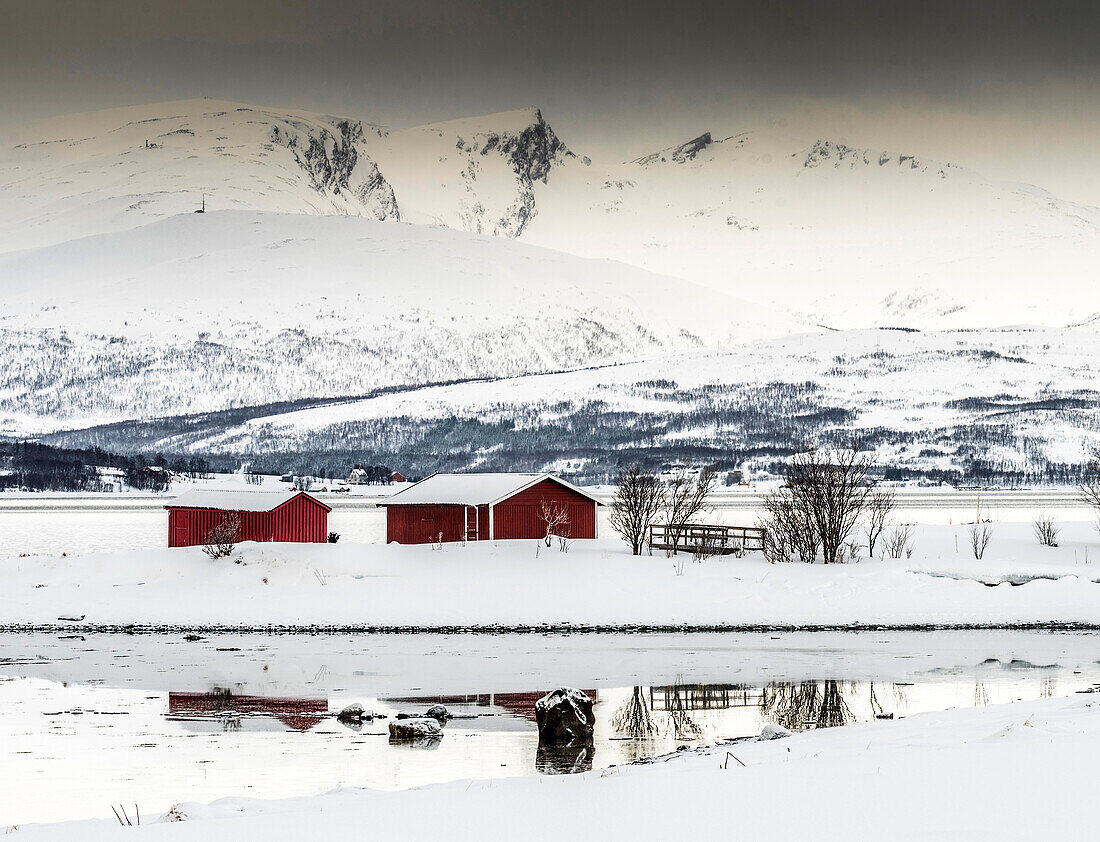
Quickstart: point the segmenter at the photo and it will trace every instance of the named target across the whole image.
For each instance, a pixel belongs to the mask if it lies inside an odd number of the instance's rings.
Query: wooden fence
[[[650,527],[649,545],[651,549],[660,549],[673,552],[680,551],[718,555],[730,554],[738,551],[763,550],[764,542],[764,530],[756,527],[728,526],[699,524],[657,524]]]

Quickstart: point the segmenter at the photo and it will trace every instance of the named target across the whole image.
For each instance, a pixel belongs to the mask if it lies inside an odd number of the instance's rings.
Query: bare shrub
[[[218,559],[228,557],[233,553],[236,543],[240,542],[241,520],[239,513],[232,512],[208,532],[202,551],[212,559]]]
[[[684,532],[684,527],[706,508],[707,499],[713,490],[716,480],[715,470],[704,467],[693,480],[686,469],[680,469],[674,477],[668,482],[663,505],[666,522],[669,527],[669,536],[675,553]]]
[[[868,496],[867,503],[868,523],[866,529],[869,556],[874,557],[876,544],[885,529],[887,520],[895,507],[896,501],[894,492],[888,489],[877,489]]]
[[[631,547],[633,555],[640,555],[649,535],[650,528],[664,506],[666,490],[664,481],[655,473],[636,466],[622,468],[618,476],[616,494],[610,508],[610,524]]]
[[[975,523],[971,525],[969,533],[971,549],[976,560],[981,560],[992,538],[994,527],[987,514],[983,508],[979,497],[977,506]]]
[[[553,501],[544,500],[540,500],[540,518],[544,522],[546,529],[543,541],[546,547],[551,547],[554,537],[569,537],[569,517],[568,508],[563,504]]]
[[[1058,547],[1059,529],[1050,514],[1040,513],[1033,522],[1033,529],[1039,543],[1044,546],[1053,547]]]
[[[886,553],[890,558],[900,559],[903,555],[910,558],[913,550],[911,544],[912,530],[910,525],[896,525],[892,531],[884,538],[884,542]]]
[[[781,489],[763,498],[765,517],[758,521],[758,527],[763,530],[764,555],[770,563],[792,562],[796,557],[803,562],[813,562],[816,557],[818,545],[816,529],[807,511],[797,505],[788,489]]]

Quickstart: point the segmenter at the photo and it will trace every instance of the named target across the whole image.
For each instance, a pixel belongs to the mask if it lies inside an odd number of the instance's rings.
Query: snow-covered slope
[[[535,107],[393,132],[358,120],[205,100],[196,100],[78,115],[28,130],[19,146],[0,151],[0,250],[56,243],[89,234],[124,230],[198,207],[205,192],[209,207],[406,220],[525,240],[572,254],[616,259],[836,326],[895,325],[942,328],[1032,323],[1059,325],[1087,320],[1100,312],[1094,269],[1100,252],[1100,210],[1070,204],[1030,185],[992,182],[967,169],[913,155],[818,136],[811,125],[753,131],[722,139],[706,133],[630,162],[605,166],[573,154]]]
[[[572,168],[558,173],[526,238],[578,254],[598,254],[711,285],[837,326],[899,325],[929,328],[994,326],[1020,323],[1065,324],[1100,313],[1100,296],[1094,284],[1100,247],[1100,209],[1073,205],[1028,185],[992,182],[967,169],[896,152],[859,148],[793,130],[749,132],[717,141],[707,135],[602,172]]]
[[[17,431],[210,410],[298,398],[366,393],[374,387],[563,369],[639,359],[661,353],[783,335],[799,327],[789,317],[615,262],[578,258],[509,240],[437,228],[338,216],[222,211],[174,216],[143,227],[0,256],[0,352],[7,361],[0,387],[0,430]]]
[[[307,214],[341,214],[378,219],[398,219],[400,215],[392,189],[363,148],[367,138],[383,135],[385,130],[356,121],[248,106],[212,100],[194,100],[108,110],[54,120],[37,129],[37,134],[0,155],[0,251],[62,242],[92,234],[125,230],[200,208],[205,194],[209,208],[257,210]]]

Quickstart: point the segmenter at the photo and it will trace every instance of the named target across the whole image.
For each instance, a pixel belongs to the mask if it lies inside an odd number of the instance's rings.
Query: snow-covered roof
[[[250,511],[263,512],[272,511],[303,492],[292,489],[273,491],[250,489],[220,488],[194,489],[183,493],[167,504],[164,508],[193,508],[216,509],[230,511]]]
[[[495,473],[435,474],[379,502],[377,506],[402,505],[493,505],[547,478],[598,503],[598,499],[589,493],[551,473],[540,473]]]

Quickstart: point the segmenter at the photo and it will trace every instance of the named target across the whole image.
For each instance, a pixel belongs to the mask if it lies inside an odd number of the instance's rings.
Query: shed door
[[[176,512],[174,543],[177,546],[188,546],[190,542],[190,512],[186,510],[180,510]]]
[[[479,536],[478,511],[476,506],[468,506],[465,508],[466,518],[466,540],[469,541],[477,540]]]
[[[420,520],[420,527],[421,543],[432,543],[436,541],[438,537],[438,530],[436,526],[436,519],[433,517],[422,517]]]

